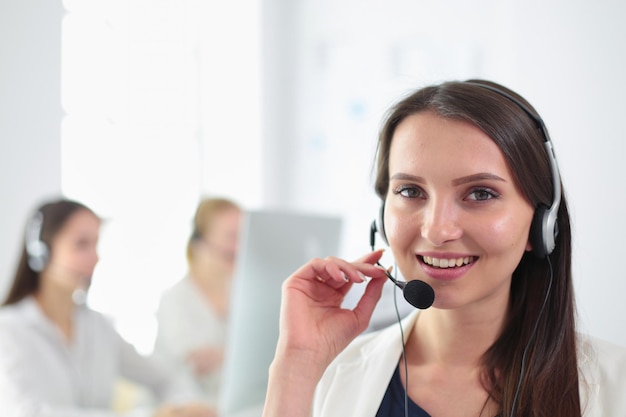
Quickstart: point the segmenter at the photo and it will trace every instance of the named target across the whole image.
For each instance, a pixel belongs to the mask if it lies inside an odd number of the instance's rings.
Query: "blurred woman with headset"
[[[115,384],[121,376],[143,385],[165,404],[155,409],[136,411],[155,417],[185,415],[202,417],[213,416],[211,409],[196,400],[197,394],[187,381],[172,378],[160,364],[139,354],[132,346],[123,340],[104,316],[88,308],[84,303],[94,269],[98,261],[97,247],[101,220],[92,210],[80,203],[65,199],[59,199],[42,205],[29,220],[26,229],[25,242],[12,286],[0,312],[0,409],[3,416],[80,417],[101,417],[117,415],[111,409]]]
[[[401,274],[410,281],[400,282],[378,264],[382,251],[373,251],[355,263],[335,258],[312,260],[288,278],[284,285],[279,339],[271,369],[263,417],[355,416],[364,417],[437,416],[626,417],[626,349],[577,333],[571,265],[571,235],[569,214],[551,142],[542,120],[524,98],[503,86],[482,79],[428,86],[402,99],[390,110],[379,136],[375,189],[382,202],[379,218],[372,229],[388,243]],[[367,326],[387,276],[403,289],[405,298],[419,309],[397,325],[357,337]],[[372,277],[354,310],[343,309],[340,304],[351,285],[367,281],[364,276]]]
[[[202,200],[197,206],[193,221],[192,232],[187,243],[186,252],[189,270],[187,274],[162,295],[157,313],[158,331],[153,353],[171,365],[173,372],[184,372],[193,377],[203,393],[205,401],[217,407],[219,398],[224,346],[226,342],[231,283],[238,247],[238,240],[242,214],[239,206],[233,200],[217,197],[210,197]]]

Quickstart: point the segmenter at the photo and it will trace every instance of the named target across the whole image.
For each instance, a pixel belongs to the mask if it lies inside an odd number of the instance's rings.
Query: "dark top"
[[[404,417],[407,415],[411,417],[430,417],[430,415],[408,397],[408,413],[405,415],[405,391],[401,381],[399,367],[397,367],[392,377],[380,406],[375,417]]]

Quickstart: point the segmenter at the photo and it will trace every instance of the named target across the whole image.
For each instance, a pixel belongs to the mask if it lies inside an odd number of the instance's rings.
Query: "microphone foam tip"
[[[410,304],[419,309],[426,309],[433,305],[435,296],[433,288],[425,282],[420,280],[412,280],[407,283],[403,292],[404,297]]]

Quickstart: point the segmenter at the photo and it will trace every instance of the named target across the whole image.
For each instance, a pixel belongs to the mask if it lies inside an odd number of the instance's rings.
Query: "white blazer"
[[[397,324],[377,332],[364,334],[353,341],[329,366],[318,385],[315,396],[312,415],[316,417],[343,417],[348,416],[375,417],[390,380],[398,364],[402,351],[401,337],[399,328]],[[579,349],[581,405],[584,417],[626,417],[626,348],[588,337],[580,337]],[[412,328],[418,313],[417,311],[402,321],[403,330],[406,337]]]
[[[186,374],[197,383],[201,390],[205,401],[214,406],[218,405],[221,376],[221,365],[203,376],[196,376],[187,360],[187,355],[195,349],[210,346],[217,349],[224,349],[227,335],[227,321],[219,316],[207,301],[190,277],[186,276],[162,294],[157,313],[158,331],[154,347],[154,355],[164,361],[174,372]]]
[[[129,344],[125,342],[103,315],[87,308],[77,308],[74,319],[75,328],[73,342],[66,342],[60,331],[43,313],[32,297],[28,297],[20,302],[0,308],[0,417],[106,417],[119,416],[109,409],[113,398],[113,387],[120,376],[144,385],[159,399],[177,402],[198,398],[190,382],[168,374],[165,368],[154,360],[141,355]],[[152,409],[135,410],[140,415],[152,416]]]

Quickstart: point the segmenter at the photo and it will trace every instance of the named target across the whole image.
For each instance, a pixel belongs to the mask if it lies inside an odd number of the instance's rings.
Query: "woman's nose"
[[[424,208],[421,231],[422,237],[435,246],[441,246],[447,242],[459,239],[462,235],[462,229],[459,224],[459,216],[458,209],[453,202],[441,201],[433,200]]]

